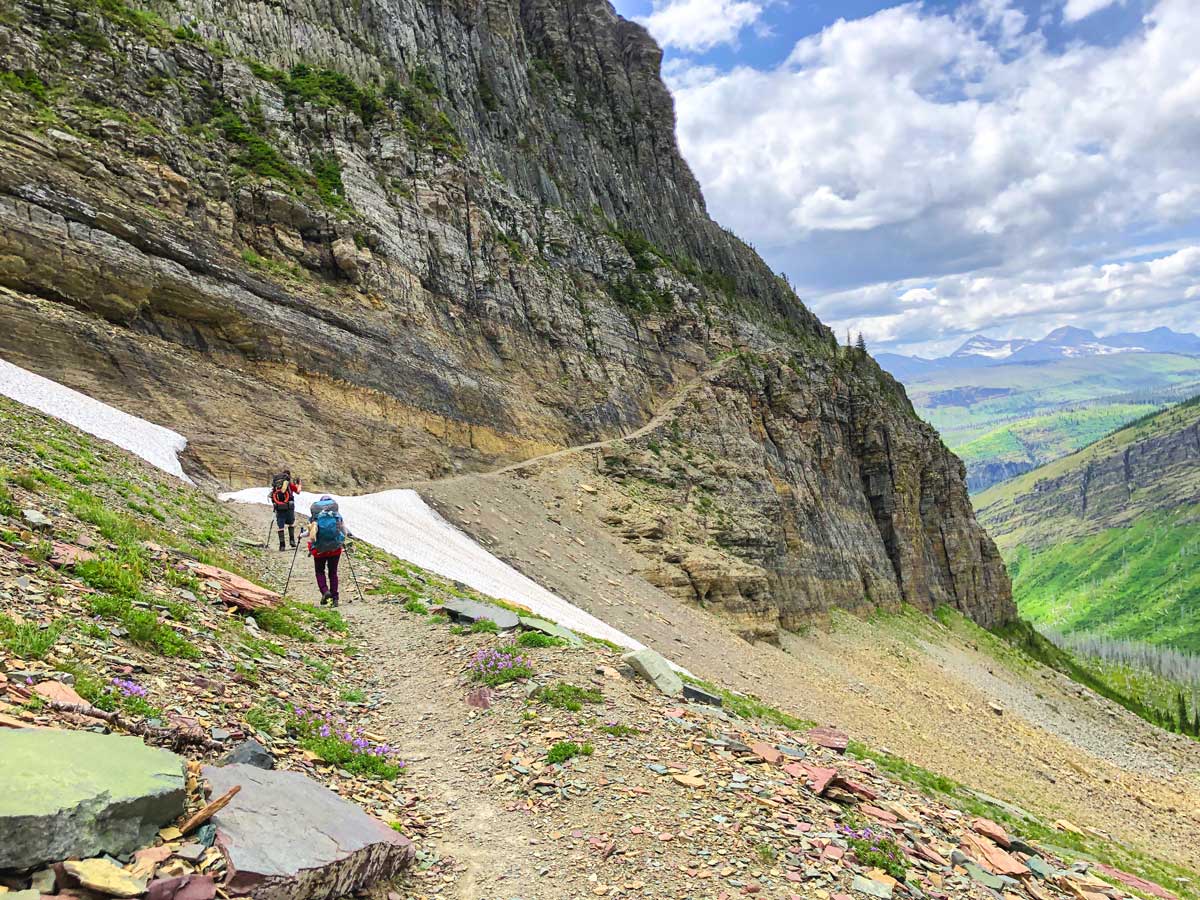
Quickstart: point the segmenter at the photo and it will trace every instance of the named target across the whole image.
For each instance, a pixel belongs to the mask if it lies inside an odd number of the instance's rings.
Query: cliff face
[[[254,3],[183,0],[146,9],[111,0],[19,0],[0,15],[0,304],[0,355],[189,435],[195,470],[227,485],[261,481],[261,472],[285,459],[325,485],[373,487],[489,466],[589,440],[616,437],[646,422],[661,402],[728,348],[782,354],[794,367],[722,387],[720,403],[681,422],[694,446],[746,472],[767,530],[734,537],[710,574],[733,585],[759,569],[770,573],[757,600],[790,616],[808,606],[908,599],[920,606],[947,599],[987,622],[1012,616],[1011,600],[988,541],[970,516],[960,467],[868,359],[839,376],[835,340],[752,251],[709,219],[698,187],[675,145],[672,102],[659,77],[660,51],[641,27],[619,19],[604,0],[379,0]],[[838,549],[845,527],[857,534],[852,550]],[[764,488],[778,480],[790,486],[771,500]]]
[[[915,421],[899,387],[863,355],[843,350],[828,356],[742,353],[696,389],[664,425],[640,440],[605,451],[602,471],[625,485],[628,500],[605,520],[658,565],[650,580],[684,600],[722,609],[746,637],[772,639],[779,628],[796,630],[807,618],[835,607],[855,609],[906,602],[925,610],[947,603],[988,627],[1011,617],[1008,579],[996,548],[978,525],[963,489],[963,469],[931,428]]]
[[[978,496],[979,516],[1007,549],[1022,545],[1036,551],[1074,538],[1136,523],[1142,517],[1158,511],[1177,512],[1200,503],[1200,401],[1194,400],[1170,408],[1118,432],[1070,456],[1030,472],[1010,484],[1000,485]]]

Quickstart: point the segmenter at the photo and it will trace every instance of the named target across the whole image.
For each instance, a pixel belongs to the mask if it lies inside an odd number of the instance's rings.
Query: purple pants
[[[317,584],[323,597],[327,595],[338,601],[339,591],[338,567],[341,555],[326,557],[318,557],[314,559]],[[326,569],[328,573],[328,583],[326,577]]]

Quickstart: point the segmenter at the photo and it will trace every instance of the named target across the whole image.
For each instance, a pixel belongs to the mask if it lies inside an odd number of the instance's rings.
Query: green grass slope
[[[1200,653],[1200,396],[1153,415],[1144,417],[1079,451],[975,496],[975,504],[980,520],[996,540],[1009,565],[1014,595],[1022,615],[1039,626],[1066,633],[1086,632]]]
[[[1094,632],[1117,638],[1165,644],[1200,655],[1200,508],[1191,507],[1171,512],[1158,511],[1141,516],[1131,526],[1105,529],[1099,533],[1052,545],[1037,553],[1021,546],[1011,555],[1010,564],[1014,594],[1022,615],[1038,625],[1066,632]]]

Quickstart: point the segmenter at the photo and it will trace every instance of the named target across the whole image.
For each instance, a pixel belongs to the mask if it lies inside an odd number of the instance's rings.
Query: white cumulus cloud
[[[759,22],[766,3],[752,0],[655,0],[650,15],[638,19],[663,46],[691,52],[708,50],[717,45],[734,42],[745,28],[755,25]]]
[[[1115,4],[1118,0],[1067,0],[1063,12],[1063,20],[1069,23],[1081,20],[1099,11]]]
[[[1200,232],[1200,168],[1194,162],[1200,139],[1200,69],[1194,62],[1200,27],[1193,0],[1161,0],[1146,14],[1141,28],[1110,47],[1077,42],[1056,50],[1009,0],[975,0],[951,14],[915,2],[833,25],[798,42],[783,65],[765,70],[742,66],[725,72],[676,63],[667,74],[676,96],[681,147],[703,184],[713,215],[761,249],[776,267],[785,270],[826,320],[854,322],[877,340],[915,342],[966,321],[971,331],[999,324],[1010,314],[1035,318],[1048,297],[1063,316],[1073,308],[1067,287],[1100,315],[1121,307],[1140,311],[1172,302],[1150,270],[1104,297],[1086,272],[1102,272],[1107,261],[1134,258],[1131,248]],[[1173,321],[1196,328],[1197,311],[1184,309]],[[936,291],[936,299],[909,293],[914,286]],[[1186,297],[1188,286],[1171,282],[1176,298]]]

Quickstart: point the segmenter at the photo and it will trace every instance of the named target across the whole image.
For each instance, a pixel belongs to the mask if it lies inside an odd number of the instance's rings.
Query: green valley
[[[974,498],[979,517],[992,534],[1007,561],[1020,614],[1071,653],[1086,670],[1088,682],[1106,686],[1121,703],[1165,726],[1194,732],[1200,627],[1200,402],[1200,396],[1136,420],[1082,450],[982,492]]]
[[[969,487],[977,492],[1003,480],[1076,451],[1127,422],[1196,393],[1200,386],[1200,358],[1180,354],[1131,353],[1088,357],[1074,357],[1017,364],[942,368],[906,377],[905,385],[918,412],[940,431],[946,443],[967,464]]]

